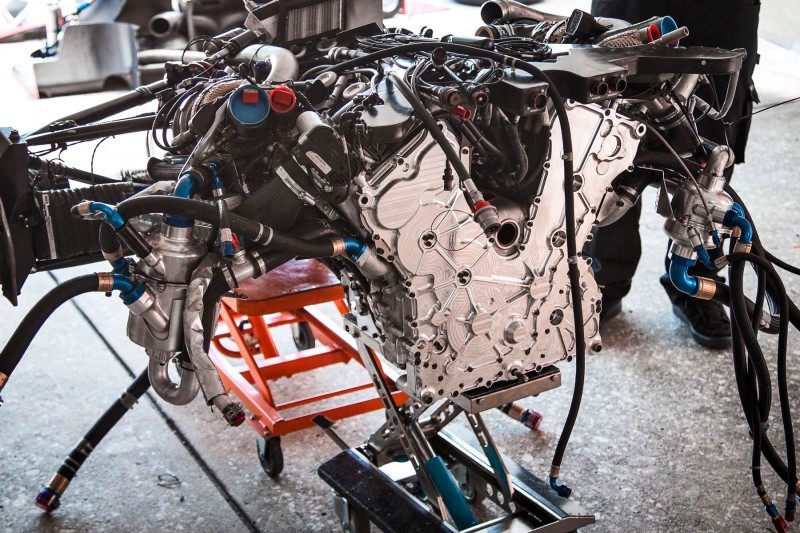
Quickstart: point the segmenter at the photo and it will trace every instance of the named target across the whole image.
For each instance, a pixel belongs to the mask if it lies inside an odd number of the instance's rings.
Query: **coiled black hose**
[[[219,226],[219,211],[215,205],[200,201],[168,196],[150,196],[148,197],[135,197],[124,201],[117,205],[118,212],[125,220],[148,213],[161,213],[198,220],[214,225]],[[233,213],[229,213],[230,225],[231,230],[242,235],[249,240],[265,245],[286,251],[302,257],[329,257],[334,255],[334,246],[330,240],[320,241],[308,241],[299,239],[277,232],[270,227]]]
[[[16,367],[24,355],[31,342],[42,326],[54,311],[64,303],[79,295],[97,291],[99,286],[99,278],[97,274],[88,274],[71,279],[60,284],[47,293],[26,315],[10,338],[0,354],[0,374],[10,377]]]
[[[787,295],[782,282],[771,264],[765,259],[757,255],[749,253],[734,253],[728,257],[732,264],[731,269],[731,284],[732,302],[738,326],[750,355],[760,352],[760,347],[757,342],[756,335],[748,319],[747,312],[743,304],[743,275],[744,261],[754,264],[771,279],[777,289],[775,295],[779,301],[780,319],[780,330],[778,340],[778,384],[781,413],[785,436],[787,452],[788,485],[787,501],[794,501],[797,481],[797,471],[795,451],[795,445],[788,391],[786,362],[788,347],[789,308]]]

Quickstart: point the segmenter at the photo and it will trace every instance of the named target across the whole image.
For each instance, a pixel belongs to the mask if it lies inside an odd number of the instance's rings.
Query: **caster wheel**
[[[280,437],[271,437],[267,438],[261,437],[257,437],[257,449],[258,455],[262,468],[267,475],[271,477],[276,477],[282,472],[284,464],[280,441]]]
[[[316,341],[310,326],[307,322],[299,322],[291,325],[293,340],[296,347],[299,351],[305,350],[315,347]]]

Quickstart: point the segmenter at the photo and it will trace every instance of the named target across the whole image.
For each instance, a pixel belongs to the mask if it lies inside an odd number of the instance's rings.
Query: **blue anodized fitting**
[[[120,297],[125,305],[129,305],[139,300],[145,292],[145,288],[144,284],[133,280],[123,275],[117,274],[113,274],[113,290],[117,290],[120,291]]]
[[[366,244],[360,240],[354,237],[348,236],[343,238],[345,246],[345,250],[347,254],[351,257],[353,261],[358,261],[358,260],[366,250]]]
[[[694,296],[700,291],[700,282],[697,277],[689,274],[688,269],[696,264],[696,260],[681,256],[673,253],[670,259],[669,277],[673,285],[680,291],[690,296]]]
[[[92,201],[88,203],[88,209],[90,213],[98,216],[116,230],[118,230],[124,226],[126,222],[115,207],[104,203]]]
[[[571,494],[571,488],[566,485],[559,485],[557,482],[558,477],[550,476],[549,481],[551,488],[558,493],[558,495],[565,498],[569,498]]]
[[[191,199],[203,185],[203,178],[197,171],[189,170],[181,175],[176,185],[172,195],[175,197]],[[185,217],[168,215],[164,219],[165,223],[174,227],[193,227],[194,221]]]
[[[747,244],[752,244],[753,232],[752,226],[745,216],[743,208],[735,202],[725,215],[722,222],[725,227],[734,228],[740,228],[741,234],[738,239],[740,243]]]

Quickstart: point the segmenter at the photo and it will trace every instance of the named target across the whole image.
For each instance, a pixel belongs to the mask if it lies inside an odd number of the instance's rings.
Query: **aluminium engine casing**
[[[379,256],[391,264],[400,275],[393,281],[373,283],[368,302],[383,334],[383,356],[407,372],[404,388],[427,403],[502,381],[511,380],[573,356],[576,350],[564,227],[562,146],[557,121],[554,117],[549,139],[523,139],[523,142],[540,142],[548,154],[540,189],[532,198],[493,199],[502,220],[519,229],[519,237],[513,245],[502,246],[484,234],[472,216],[458,182],[447,192],[442,177],[446,159],[442,149],[425,130],[416,134],[397,153],[373,171],[357,176],[358,194],[351,198]],[[614,177],[630,169],[645,127],[606,108],[567,102],[574,146],[577,250],[585,245]],[[591,353],[601,349],[599,329],[600,296],[588,258],[579,257],[584,316],[584,331]],[[449,141],[469,169],[470,150],[461,146],[446,124],[440,123]]]

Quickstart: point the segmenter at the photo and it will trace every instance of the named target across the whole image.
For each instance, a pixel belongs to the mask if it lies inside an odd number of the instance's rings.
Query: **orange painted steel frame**
[[[297,416],[285,418],[280,411],[298,407],[372,388],[370,382],[280,404],[276,403],[267,381],[353,360],[361,363],[355,343],[347,333],[313,305],[333,301],[340,313],[348,312],[341,285],[319,288],[260,301],[223,299],[220,306],[220,327],[224,324],[225,330],[215,335],[210,355],[221,376],[226,389],[235,393],[254,415],[248,419],[261,436],[280,436],[315,426],[311,419],[320,414],[334,421],[381,409],[383,405],[377,395],[371,398]],[[299,322],[308,323],[319,345],[313,348],[281,356],[268,329]],[[226,357],[241,357],[246,366],[238,370]],[[222,343],[222,339],[230,339],[236,344],[238,351],[229,350]],[[394,391],[393,395],[398,403],[404,403],[408,397],[400,391]],[[250,328],[240,328],[244,320],[250,321]],[[258,361],[254,358],[260,352],[264,359]]]

